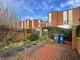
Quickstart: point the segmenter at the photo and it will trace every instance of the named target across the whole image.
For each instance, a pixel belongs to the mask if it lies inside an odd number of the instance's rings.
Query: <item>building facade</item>
[[[50,26],[58,27],[56,26],[60,25],[72,25],[70,26],[75,25],[76,26],[80,24],[79,22],[80,18],[80,8],[75,8],[73,9],[60,12],[50,12],[49,15],[49,20],[48,21]]]
[[[58,25],[62,25],[63,23],[63,14],[64,13],[60,12],[54,11],[56,12],[50,12],[49,15],[48,21],[49,19],[48,23],[49,21],[49,26],[53,26],[56,27]]]
[[[16,22],[16,27],[18,30],[21,29],[38,29],[39,30],[43,28],[41,27],[44,27],[48,24],[40,19],[37,20],[35,19],[32,20],[28,19],[29,20],[21,21]]]

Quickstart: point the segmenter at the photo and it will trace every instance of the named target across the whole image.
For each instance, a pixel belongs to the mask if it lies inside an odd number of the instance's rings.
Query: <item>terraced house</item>
[[[80,24],[79,22],[80,16],[80,7],[79,7],[77,8],[76,8],[68,10],[62,11],[58,11],[50,12],[49,15],[49,25],[52,26],[56,27],[62,25],[71,25],[69,26],[75,25],[76,26]]]
[[[72,28],[72,49],[76,50],[77,49],[80,54],[80,38],[76,36],[76,28],[79,24],[80,26],[80,7],[77,8],[71,9],[70,10],[58,11],[50,12],[49,15],[49,20],[48,21],[50,26],[57,27],[63,27],[61,28],[65,27],[63,28],[69,28],[67,29]]]
[[[16,36],[16,40],[23,40],[29,37],[30,33],[28,33],[28,30],[35,30],[41,32],[42,28],[42,27],[46,27],[47,26],[47,22],[43,21],[40,19],[36,20],[38,19],[34,19],[32,20],[28,19],[24,21],[18,21],[14,24],[16,24],[17,31],[20,32],[20,31],[24,33],[22,33],[16,34],[15,38]],[[40,33],[40,35],[41,35],[41,34]]]
[[[43,29],[41,28],[47,26],[47,22],[45,21],[40,20],[42,19],[37,20],[35,19],[31,20],[30,19],[23,21],[19,21],[16,23],[16,27],[18,30],[21,29],[39,29],[37,30]]]

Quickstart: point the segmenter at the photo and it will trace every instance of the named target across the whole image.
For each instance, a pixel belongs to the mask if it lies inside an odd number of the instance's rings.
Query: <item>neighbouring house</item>
[[[57,27],[66,28],[72,28],[72,49],[77,50],[80,54],[80,37],[77,37],[76,34],[76,26],[80,25],[80,7],[72,9],[69,10],[59,11],[50,12],[49,15],[48,23],[49,21],[49,26]]]
[[[76,26],[80,24],[79,22],[80,16],[80,7],[72,9],[63,11],[57,11],[51,12],[49,13],[49,17],[48,21],[50,26],[59,27],[57,26],[65,25],[69,25],[70,26],[75,25]]]
[[[41,32],[42,28],[43,27],[47,26],[47,22],[45,21],[40,20],[42,19],[34,19],[32,20],[28,19],[24,21],[17,21],[15,25],[16,25],[17,31],[18,32],[15,37],[16,37],[17,40],[25,39],[29,37],[30,34],[26,31],[30,29],[35,30]]]
[[[64,24],[63,23],[63,13],[61,12],[53,11],[55,12],[50,12],[49,15],[49,20],[48,18],[49,26],[51,26],[58,27],[56,26]]]

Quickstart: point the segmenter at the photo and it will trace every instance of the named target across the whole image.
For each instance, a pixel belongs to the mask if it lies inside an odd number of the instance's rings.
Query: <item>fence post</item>
[[[77,50],[77,41],[76,30],[76,26],[72,26],[72,48],[73,50]]]

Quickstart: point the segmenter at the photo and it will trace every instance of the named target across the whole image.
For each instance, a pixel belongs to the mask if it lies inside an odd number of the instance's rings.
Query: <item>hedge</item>
[[[71,41],[72,39],[72,29],[67,29],[55,27],[48,27],[48,31],[49,37],[54,38],[50,36],[54,34],[64,34],[65,40],[67,40]]]

